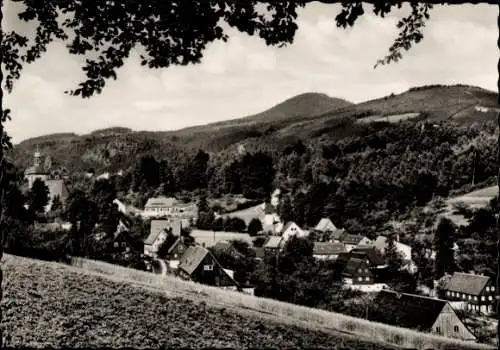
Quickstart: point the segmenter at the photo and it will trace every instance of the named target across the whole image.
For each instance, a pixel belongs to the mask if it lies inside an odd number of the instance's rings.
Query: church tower
[[[34,153],[34,157],[33,166],[29,167],[25,172],[25,177],[28,181],[30,189],[31,188],[35,180],[38,178],[44,181],[48,180],[48,175],[41,165],[41,154],[37,145],[37,149]]]

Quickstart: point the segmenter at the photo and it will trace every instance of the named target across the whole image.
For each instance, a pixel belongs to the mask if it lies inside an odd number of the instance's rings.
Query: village
[[[419,273],[411,246],[400,241],[399,235],[387,236],[381,234],[371,238],[358,234],[351,234],[346,230],[335,225],[330,218],[324,217],[313,227],[301,227],[292,221],[282,222],[277,213],[281,190],[276,189],[268,201],[251,207],[222,214],[215,213],[215,218],[223,221],[236,220],[243,221],[245,229],[239,232],[199,229],[197,223],[199,212],[197,203],[187,203],[172,197],[159,196],[148,199],[143,209],[138,209],[116,198],[112,201],[121,215],[114,237],[113,247],[126,257],[139,247],[130,242],[130,218],[140,218],[149,229],[149,233],[144,240],[140,255],[145,263],[145,269],[158,274],[172,275],[198,283],[254,294],[254,287],[249,280],[237,282],[234,271],[217,258],[217,252],[223,252],[237,258],[243,255],[235,246],[234,242],[239,242],[253,251],[251,257],[256,265],[270,259],[278,259],[290,241],[301,238],[312,242],[312,257],[318,261],[325,262],[340,274],[344,288],[370,295],[374,305],[389,305],[394,312],[374,312],[365,316],[369,320],[467,341],[477,341],[477,337],[462,319],[465,311],[477,319],[494,326],[493,316],[497,298],[494,281],[489,277],[472,271],[468,273],[456,272],[433,282],[433,287],[417,285],[415,289],[419,294],[403,293],[392,290],[387,282],[391,277],[387,258],[388,250],[395,251],[400,259],[399,270],[412,276]],[[54,175],[43,169],[41,153],[37,151],[34,156],[34,165],[25,171],[25,182],[30,189],[37,181],[43,181],[48,188],[49,200],[44,212],[49,213],[54,202],[59,201],[64,204],[68,199],[69,193],[64,174]],[[71,224],[56,217],[51,222],[35,223],[36,228],[48,230],[55,227],[70,231]],[[107,181],[108,175],[98,177],[93,174],[87,174],[94,181]],[[424,254],[432,260],[437,252],[427,248]],[[454,247],[456,255],[461,253]]]

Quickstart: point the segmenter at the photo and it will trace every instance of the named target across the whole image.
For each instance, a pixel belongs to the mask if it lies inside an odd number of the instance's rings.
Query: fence
[[[419,332],[407,329],[369,321],[323,310],[311,308],[254,296],[242,293],[199,284],[187,281],[171,276],[163,276],[98,261],[79,258],[72,258],[72,265],[87,270],[122,279],[145,284],[167,291],[171,291],[175,293],[195,293],[202,294],[204,299],[208,298],[213,302],[221,303],[229,307],[239,307],[272,314],[277,316],[304,322],[311,326],[320,326],[350,333],[378,341],[392,344],[406,348],[423,349],[494,349],[495,347],[487,345],[461,341]]]

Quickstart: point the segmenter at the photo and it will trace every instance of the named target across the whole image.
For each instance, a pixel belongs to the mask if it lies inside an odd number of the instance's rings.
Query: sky
[[[34,63],[26,66],[11,95],[5,96],[3,106],[12,109],[12,120],[6,123],[7,131],[16,143],[28,138],[54,133],[69,132],[84,134],[99,129],[118,126],[139,130],[169,130],[243,117],[264,111],[286,99],[305,92],[320,92],[330,96],[343,98],[355,103],[405,91],[411,87],[429,84],[469,84],[497,91],[498,30],[497,25],[498,7],[491,5],[447,5],[435,7],[424,31],[424,40],[410,50],[399,63],[373,68],[377,60],[385,55],[397,34],[396,22],[408,12],[403,10],[382,19],[366,11],[353,28],[345,29],[337,28],[334,19],[339,11],[340,6],[312,3],[299,12],[298,27],[294,43],[284,48],[267,47],[261,39],[230,30],[230,39],[227,43],[219,42],[209,44],[201,64],[152,70],[140,66],[137,55],[132,55],[118,73],[118,80],[109,82],[102,93],[90,99],[68,96],[63,91],[77,87],[82,78],[82,57],[68,54],[63,42],[53,42],[43,57]],[[13,8],[7,2],[4,14],[5,28],[29,33],[29,25],[17,20]]]

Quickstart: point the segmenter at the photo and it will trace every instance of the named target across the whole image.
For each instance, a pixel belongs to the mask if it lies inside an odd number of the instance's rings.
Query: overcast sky
[[[59,132],[85,133],[110,126],[123,126],[138,130],[168,130],[241,117],[260,112],[292,96],[306,92],[320,92],[354,102],[360,102],[394,93],[402,92],[413,86],[429,84],[449,84],[460,83],[474,85],[497,91],[498,30],[497,25],[498,7],[490,5],[465,5],[441,6],[434,8],[424,33],[425,39],[408,53],[400,63],[372,69],[376,60],[384,56],[396,35],[396,22],[405,12],[398,12],[382,20],[367,12],[353,28],[345,30],[336,28],[334,21],[340,7],[315,3],[301,10],[295,42],[287,48],[267,47],[257,38],[232,31],[229,43],[210,44],[200,65],[149,70],[140,66],[137,57],[131,57],[118,73],[118,80],[110,82],[101,95],[85,100],[65,95],[64,91],[75,87],[82,77],[81,68],[82,58],[69,55],[62,43],[53,43],[43,58],[25,68],[11,95],[6,96],[4,106],[13,109],[13,121],[7,123],[7,130],[16,143],[30,137]],[[22,31],[27,30],[26,25],[17,23],[12,11],[8,7],[4,13],[6,26]]]

